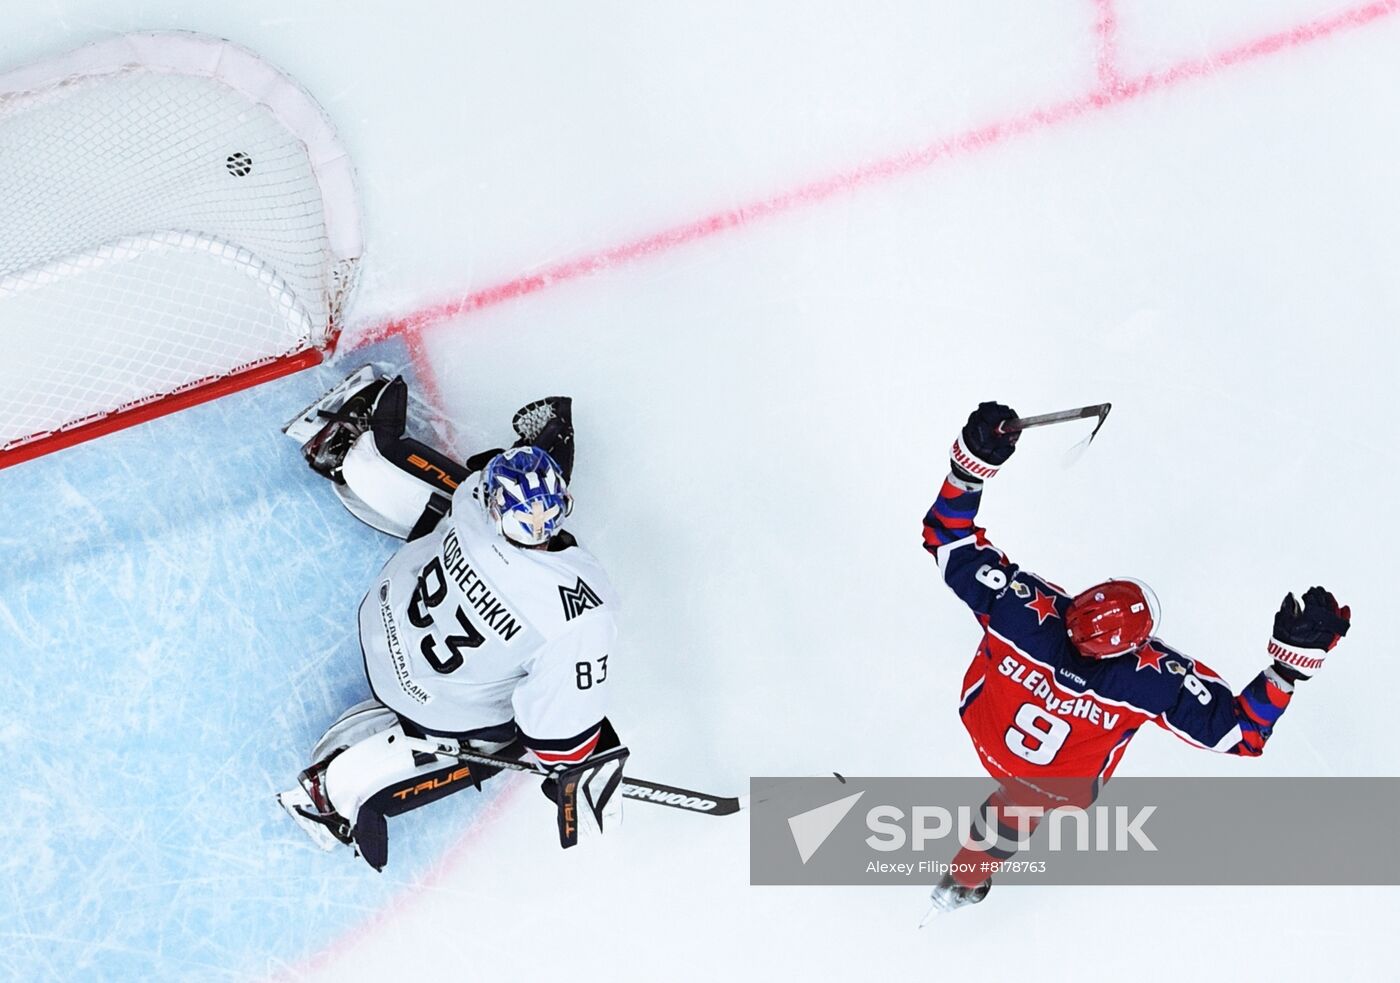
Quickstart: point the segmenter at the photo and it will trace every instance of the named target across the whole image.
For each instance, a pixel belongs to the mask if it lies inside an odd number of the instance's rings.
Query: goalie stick
[[[621,788],[624,798],[655,804],[699,814],[719,816],[735,814],[744,808],[746,796],[717,796],[697,791],[631,777],[622,777]],[[553,774],[540,765],[484,752],[460,748],[453,742],[439,742],[431,739],[413,738],[410,745],[431,754],[454,757],[463,761],[484,764],[502,769],[536,774],[543,778]]]

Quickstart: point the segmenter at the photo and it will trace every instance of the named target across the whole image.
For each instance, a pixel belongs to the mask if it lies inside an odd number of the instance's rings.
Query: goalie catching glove
[[[1274,658],[1274,671],[1291,683],[1308,679],[1323,666],[1327,654],[1349,630],[1351,614],[1349,606],[1341,606],[1330,592],[1318,585],[1307,590],[1300,600],[1291,593],[1286,596],[1274,620],[1273,632],[1269,645],[1269,652]]]

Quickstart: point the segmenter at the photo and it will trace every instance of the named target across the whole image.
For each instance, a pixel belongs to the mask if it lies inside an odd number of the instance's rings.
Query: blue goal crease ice
[[[313,743],[341,710],[368,695],[354,623],[358,601],[396,543],[353,520],[279,427],[347,371],[342,364],[297,375],[1,472],[4,512],[0,533],[6,564],[0,591],[0,781],[7,798],[6,845],[0,867],[0,978],[252,978],[298,962],[406,887],[466,829],[496,790],[467,793],[390,822],[390,866],[380,875],[345,851],[324,855],[285,817],[273,795],[293,782]]]

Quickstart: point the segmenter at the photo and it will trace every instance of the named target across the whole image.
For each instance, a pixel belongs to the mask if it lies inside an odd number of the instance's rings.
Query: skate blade
[[[351,394],[379,377],[374,364],[367,364],[355,370],[285,424],[281,431],[302,446],[318,433],[326,423],[320,415],[321,411],[334,412],[342,406]]]
[[[314,805],[305,791],[299,787],[277,794],[277,801],[298,826],[303,830],[319,848],[326,852],[333,852],[339,842],[331,832],[323,825],[302,814],[301,809],[314,811]]]

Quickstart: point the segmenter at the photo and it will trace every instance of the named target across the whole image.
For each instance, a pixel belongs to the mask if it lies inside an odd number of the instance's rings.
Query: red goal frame
[[[40,436],[0,452],[0,470],[124,429],[146,422],[287,376],[322,363],[326,354],[316,348],[307,350],[260,363],[227,375],[201,380],[181,390],[102,415],[98,418]]]

